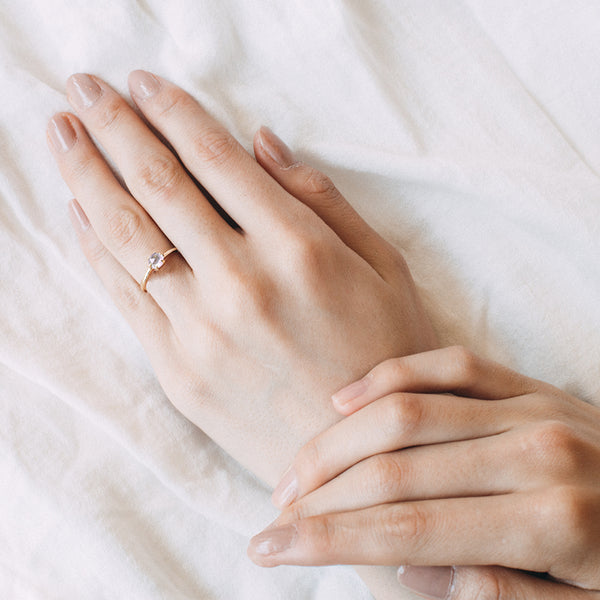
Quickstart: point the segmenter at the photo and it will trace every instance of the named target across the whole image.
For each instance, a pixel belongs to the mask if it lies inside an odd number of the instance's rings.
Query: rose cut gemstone
[[[160,268],[164,264],[165,260],[164,255],[161,253],[155,252],[150,256],[148,260],[148,264],[151,269],[156,270]]]

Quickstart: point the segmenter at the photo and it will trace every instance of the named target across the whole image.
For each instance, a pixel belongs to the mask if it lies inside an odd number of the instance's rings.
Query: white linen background
[[[127,72],[142,67],[166,77],[190,91],[250,149],[253,133],[262,123],[271,126],[301,157],[327,172],[368,221],[404,251],[443,343],[459,343],[600,404],[600,130],[600,4],[594,0],[434,1],[292,0],[281,2],[218,0],[79,2],[72,0],[0,0],[0,192],[2,225],[0,229],[0,482],[0,596],[9,599],[117,598],[144,599],[365,599],[371,596],[349,567],[258,569],[245,557],[246,540],[274,517],[268,491],[171,407],[155,380],[144,353],[80,253],[66,213],[69,194],[45,145],[45,124],[54,111],[67,110],[64,82],[71,72],[92,72],[125,93]]]

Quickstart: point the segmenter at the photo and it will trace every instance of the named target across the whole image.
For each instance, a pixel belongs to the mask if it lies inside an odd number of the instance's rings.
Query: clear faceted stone
[[[162,253],[155,252],[149,257],[148,261],[149,267],[155,270],[159,269],[163,265],[165,261],[164,256]]]

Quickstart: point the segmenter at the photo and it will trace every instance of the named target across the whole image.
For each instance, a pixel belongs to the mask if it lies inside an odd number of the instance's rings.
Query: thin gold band
[[[154,252],[148,259],[149,267],[140,283],[140,287],[143,292],[147,292],[146,288],[147,282],[153,272],[158,271],[164,264],[167,257],[172,253],[177,251],[177,248],[174,247],[162,253]]]

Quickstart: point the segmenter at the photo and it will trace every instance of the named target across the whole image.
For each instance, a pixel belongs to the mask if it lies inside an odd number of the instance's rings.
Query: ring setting
[[[140,287],[143,292],[147,292],[146,286],[147,282],[150,277],[154,272],[159,270],[165,263],[167,257],[178,249],[174,247],[164,252],[155,252],[151,254],[147,261],[148,267],[143,279],[140,283]]]

